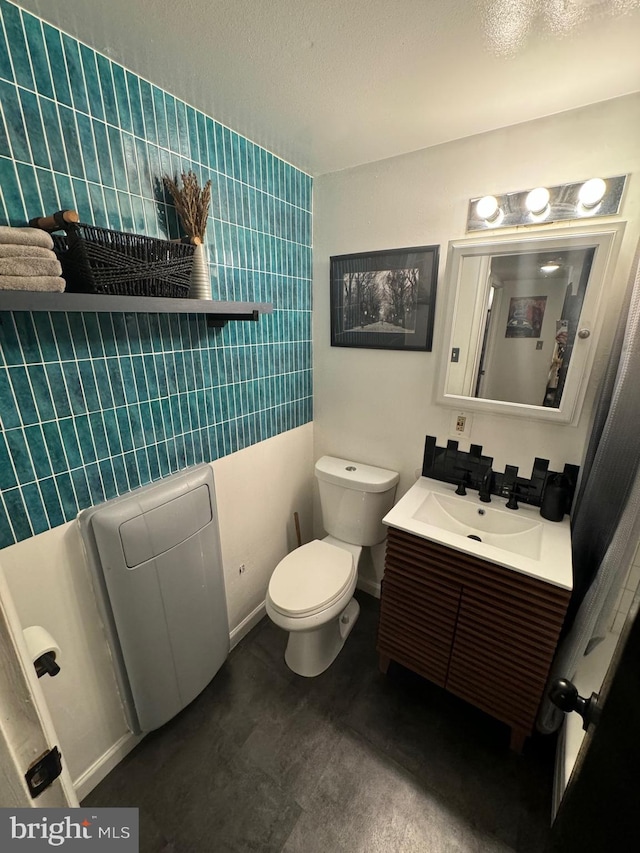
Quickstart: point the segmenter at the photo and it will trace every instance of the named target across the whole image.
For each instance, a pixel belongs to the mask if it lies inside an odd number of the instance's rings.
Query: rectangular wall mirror
[[[467,410],[492,412],[562,423],[577,423],[600,329],[603,295],[625,223],[613,223],[599,229],[554,229],[539,233],[478,240],[468,239],[450,242],[445,276],[446,314],[436,398],[437,403]]]

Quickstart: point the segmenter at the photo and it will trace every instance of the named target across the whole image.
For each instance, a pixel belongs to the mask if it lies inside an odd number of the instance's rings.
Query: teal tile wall
[[[0,312],[0,548],[71,520],[82,509],[200,461],[210,461],[303,424],[312,419],[311,326],[311,178],[212,119],[13,4],[0,0],[0,224],[24,225],[31,217],[63,208],[77,209],[83,222],[155,236],[179,237],[179,226],[174,207],[156,194],[160,176],[194,169],[202,182],[212,179],[212,202],[206,239],[214,299],[273,302],[275,312],[254,323],[230,323],[222,330],[208,329],[204,316],[190,315]]]

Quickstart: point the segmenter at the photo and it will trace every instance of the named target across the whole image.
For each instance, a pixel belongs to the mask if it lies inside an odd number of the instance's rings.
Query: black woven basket
[[[67,292],[99,293],[117,295],[184,298],[188,297],[189,293],[194,246],[140,235],[121,232],[81,223],[66,223],[64,235],[52,235],[55,251],[61,263]]]

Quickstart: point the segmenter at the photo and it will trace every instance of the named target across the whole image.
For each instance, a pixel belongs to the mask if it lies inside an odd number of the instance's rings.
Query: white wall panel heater
[[[134,733],[149,732],[163,725],[195,698],[207,686],[229,654],[229,633],[213,475],[210,465],[198,465],[80,513],[78,519],[96,595],[116,667],[116,673],[129,726]]]

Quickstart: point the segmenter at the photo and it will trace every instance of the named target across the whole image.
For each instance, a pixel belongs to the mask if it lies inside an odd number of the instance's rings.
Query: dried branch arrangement
[[[194,172],[190,170],[186,173],[181,173],[182,189],[177,184],[171,177],[164,175],[163,182],[173,198],[177,212],[188,237],[192,239],[197,238],[202,242],[204,238],[211,196],[211,180],[208,180],[202,189],[199,186],[198,179]]]

